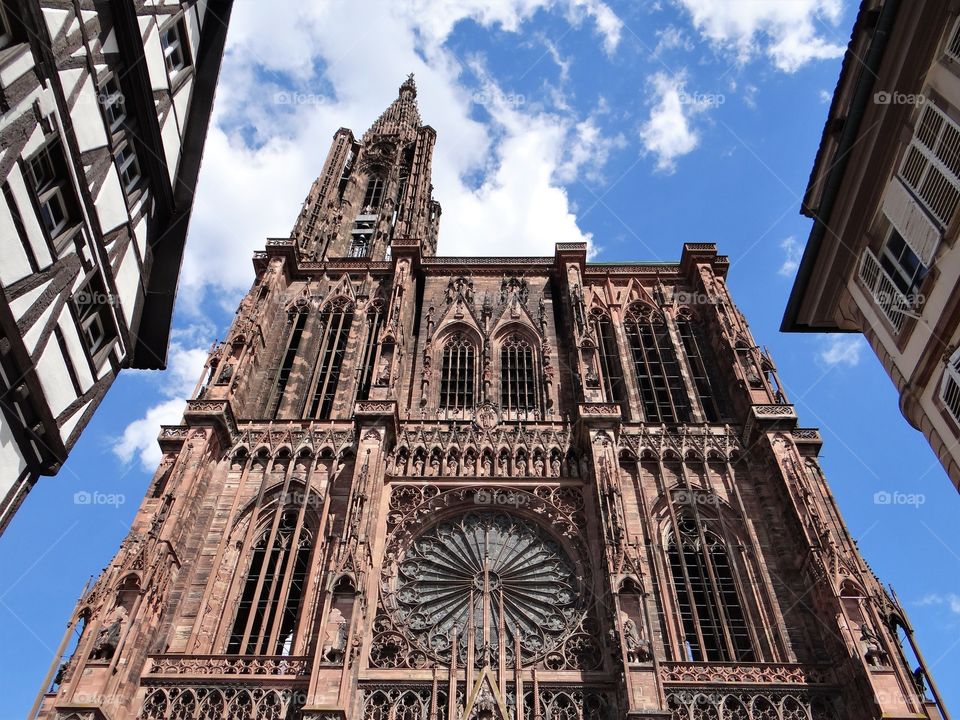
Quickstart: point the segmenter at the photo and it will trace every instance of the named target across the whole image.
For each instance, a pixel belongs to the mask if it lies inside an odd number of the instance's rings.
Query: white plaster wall
[[[141,272],[137,258],[132,245],[128,244],[125,254],[115,276],[118,293],[120,293],[121,307],[128,326],[131,325],[137,299],[140,295],[141,281]]]
[[[129,217],[127,211],[126,200],[121,187],[118,173],[114,164],[109,171],[94,202],[103,232],[106,233],[128,221]]]
[[[48,266],[53,260],[48,248],[43,232],[36,215],[23,177],[19,167],[14,166],[7,178],[11,191],[18,208],[31,249],[40,268]]]
[[[85,152],[92,149],[105,146],[107,142],[107,137],[97,90],[90,76],[83,81],[76,103],[70,112],[80,151]],[[61,81],[65,89],[72,88],[77,84],[82,73],[87,71],[78,69],[60,71]]]
[[[144,51],[151,85],[154,90],[163,90],[168,89],[168,80],[159,35],[157,24],[152,16],[139,16],[141,34],[144,38]]]
[[[31,269],[27,255],[22,245],[8,206],[6,202],[0,202],[0,283],[6,286],[31,274]]]
[[[56,417],[77,397],[65,365],[65,359],[57,342],[52,340],[45,345],[44,350],[36,366],[36,371],[49,407],[52,413]]]

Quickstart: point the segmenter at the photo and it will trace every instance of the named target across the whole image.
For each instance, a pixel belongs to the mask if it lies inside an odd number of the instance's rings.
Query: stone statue
[[[334,608],[331,612],[326,625],[324,636],[324,643],[322,651],[322,656],[325,663],[338,664],[343,661],[347,638],[347,623],[339,609]]]
[[[126,616],[126,609],[119,605],[111,615],[112,621],[104,623],[99,630],[91,653],[91,659],[102,660],[111,660],[119,644],[121,632]]]

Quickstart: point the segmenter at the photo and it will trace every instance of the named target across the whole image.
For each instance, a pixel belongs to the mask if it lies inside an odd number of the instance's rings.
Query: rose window
[[[501,647],[510,666],[518,644],[524,663],[553,650],[576,627],[580,617],[577,611],[581,580],[563,549],[533,524],[508,514],[480,511],[435,525],[416,537],[399,563],[395,597],[399,623],[413,642],[432,656],[449,660],[455,630],[459,658],[465,659],[469,632],[473,634],[478,663],[498,657]]]

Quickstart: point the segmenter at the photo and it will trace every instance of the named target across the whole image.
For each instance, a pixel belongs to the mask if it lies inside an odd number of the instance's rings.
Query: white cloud
[[[486,78],[480,58],[465,66],[443,43],[457,23],[466,20],[516,33],[539,10],[560,12],[572,25],[592,21],[606,51],[615,50],[623,23],[602,3],[595,0],[473,0],[436,4],[421,0],[397,3],[374,0],[364,14],[363,43],[340,29],[355,26],[358,10],[352,3],[295,3],[283,0],[283,12],[273,3],[242,3],[234,9],[213,124],[207,139],[200,184],[182,275],[180,299],[197,314],[211,289],[225,307],[233,307],[252,278],[250,258],[266,237],[287,236],[313,179],[319,174],[334,130],[344,125],[360,136],[393,99],[406,72],[415,72],[422,120],[438,131],[433,167],[434,193],[443,206],[439,243],[442,254],[552,254],[554,242],[591,240],[578,226],[563,185],[580,176],[598,182],[611,149],[622,146],[622,136],[605,137],[598,121],[600,110],[585,119],[559,104],[552,110],[530,103],[501,101],[512,96]],[[472,102],[481,94],[490,118],[479,121]],[[483,93],[466,87],[471,76],[480,77]],[[295,101],[278,106],[278,96]],[[377,53],[363,52],[361,47],[377,47]]]
[[[646,122],[641,126],[640,135],[645,151],[656,156],[656,170],[671,173],[676,169],[676,159],[693,151],[699,144],[700,136],[690,120],[711,107],[710,101],[699,101],[698,96],[687,94],[685,87],[687,76],[684,70],[671,75],[663,72],[656,73],[650,80],[656,101]]]
[[[960,595],[953,593],[941,594],[933,593],[925,596],[915,603],[920,606],[926,606],[939,605],[946,606],[952,613],[960,615]]]
[[[784,253],[784,260],[777,273],[787,277],[792,276],[797,269],[802,258],[803,248],[795,236],[789,236],[779,244]]]
[[[846,46],[824,38],[821,31],[838,24],[842,16],[842,0],[741,0],[735,3],[728,0],[675,0],[689,12],[694,26],[705,38],[717,46],[734,52],[738,63],[743,64],[759,54],[765,54],[779,70],[792,73],[811,61],[841,57]]]
[[[581,177],[597,182],[611,151],[625,142],[621,136],[605,137],[598,120],[603,107],[584,119],[558,103],[552,110],[513,99],[486,76],[481,59],[464,64],[443,44],[456,24],[464,20],[509,32],[520,32],[524,23],[539,11],[559,12],[572,26],[591,22],[606,53],[615,52],[623,23],[600,0],[460,0],[454,3],[369,1],[361,13],[355,2],[308,3],[280,0],[269,3],[240,3],[233,10],[213,120],[207,139],[179,289],[180,308],[201,323],[208,301],[232,310],[253,279],[251,255],[269,237],[286,237],[314,178],[320,173],[334,130],[347,126],[360,136],[393,100],[408,71],[416,74],[421,118],[439,133],[433,161],[433,184],[444,211],[439,235],[442,254],[552,255],[554,242],[592,241],[578,226],[563,184]],[[112,450],[127,463],[137,458],[148,468],[159,459],[156,437],[160,424],[177,423],[184,401],[197,379],[213,332],[207,329],[173,337],[169,369],[158,386],[159,400],[127,428]],[[481,78],[489,119],[476,120],[476,93],[466,86],[472,77]]]
[[[821,89],[818,94],[818,97],[821,103],[828,104],[832,99],[833,95],[828,91],[824,89]]]
[[[845,365],[849,367],[854,367],[859,364],[861,353],[864,347],[864,340],[860,334],[832,334],[823,338],[821,349],[818,356],[823,363],[829,366]]]
[[[688,51],[692,50],[694,46],[690,38],[680,29],[673,25],[669,25],[656,31],[657,43],[651,55],[654,58],[658,58],[665,52],[677,49]]]
[[[178,424],[183,414],[184,399],[190,395],[199,379],[208,354],[202,339],[205,329],[201,326],[192,326],[176,332],[169,349],[167,370],[161,373],[150,371],[128,371],[127,381],[136,374],[137,380],[146,379],[157,387],[162,398],[160,402],[149,407],[142,417],[128,424],[122,435],[112,446],[113,452],[125,463],[130,463],[136,456],[145,470],[152,471],[161,459],[161,453],[157,441],[160,426]],[[203,345],[192,347],[185,346],[178,341],[178,337],[199,340]]]

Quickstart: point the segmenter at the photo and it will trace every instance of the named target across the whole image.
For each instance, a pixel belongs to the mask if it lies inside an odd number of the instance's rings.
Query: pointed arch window
[[[626,330],[646,421],[650,422],[673,423],[690,422],[689,402],[680,369],[667,325],[661,313],[651,308],[643,306],[635,306],[628,311],[625,320]]]
[[[288,313],[287,319],[288,333],[285,347],[275,374],[275,378],[267,406],[267,417],[276,418],[279,411],[298,351],[308,316],[308,308],[305,303],[293,307]]]
[[[693,382],[706,422],[717,422],[720,418],[720,409],[708,368],[709,348],[703,333],[701,324],[697,323],[689,310],[684,309],[677,315],[676,322],[677,328],[692,377]]]
[[[261,532],[254,544],[249,566],[244,579],[237,612],[227,646],[227,654],[289,655],[292,651],[293,642],[301,614],[304,590],[314,544],[313,530],[304,526],[302,509],[284,509]]]
[[[624,406],[626,402],[626,391],[624,383],[619,351],[610,318],[607,314],[598,309],[593,309],[590,315],[590,319],[597,342],[597,358],[599,366],[600,381],[603,386],[607,402],[616,403]],[[587,377],[587,384],[591,385],[591,378]]]
[[[512,333],[503,340],[500,351],[501,408],[506,411],[529,411],[538,407],[537,388],[536,354],[533,345],[521,333]]]
[[[752,662],[756,657],[725,544],[721,538],[703,525],[693,513],[684,510],[677,514],[676,527],[671,529],[667,539],[667,551],[680,617],[685,648],[684,659],[697,662],[712,661]]]
[[[475,380],[475,348],[468,338],[461,333],[457,333],[450,338],[444,346],[442,355],[439,405],[440,409],[457,410],[472,408],[474,404]]]
[[[376,301],[366,313],[366,338],[364,342],[362,354],[359,365],[360,369],[359,383],[357,398],[361,400],[369,399],[369,392],[373,382],[374,367],[382,319],[382,304]]]
[[[338,298],[327,305],[320,315],[319,326],[320,348],[315,365],[309,393],[306,417],[318,419],[329,419],[332,413],[353,317],[353,307],[345,298]]]

